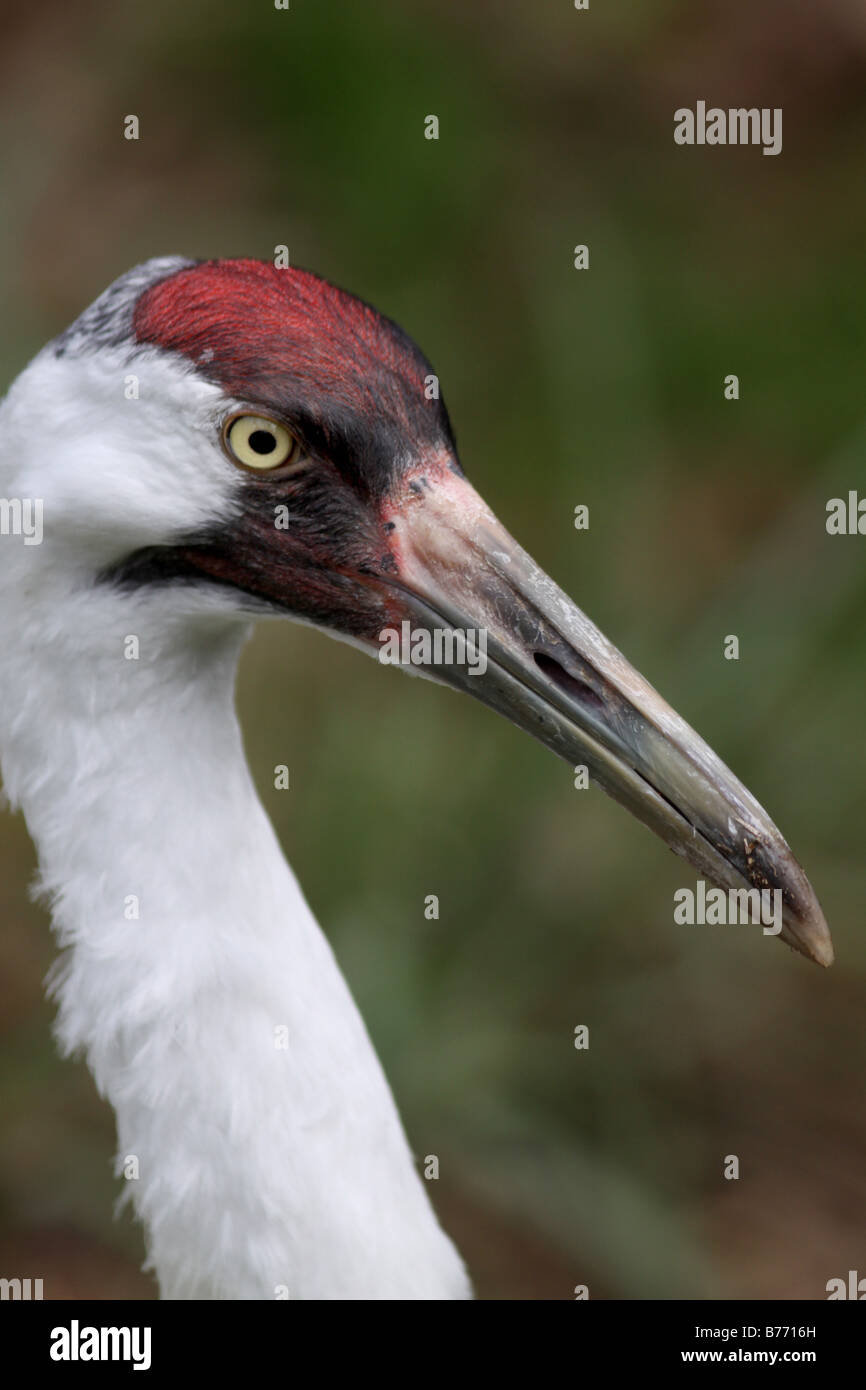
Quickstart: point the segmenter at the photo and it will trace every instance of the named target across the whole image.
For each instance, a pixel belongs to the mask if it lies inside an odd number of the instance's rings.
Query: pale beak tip
[[[824,936],[812,941],[812,959],[818,964],[826,968],[834,964],[835,956],[833,945],[825,923],[823,928]]]
[[[834,963],[835,955],[829,929],[820,907],[816,901],[811,911],[797,921],[796,926],[790,931],[789,942],[795,949],[818,965],[827,968]]]

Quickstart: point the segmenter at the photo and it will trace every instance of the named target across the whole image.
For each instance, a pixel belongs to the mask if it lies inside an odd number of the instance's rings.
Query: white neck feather
[[[42,886],[51,896],[54,928],[65,950],[54,978],[59,1036],[66,1051],[82,1051],[118,1118],[118,1172],[138,1170],[127,1186],[146,1229],[151,1264],[169,1298],[461,1298],[469,1293],[464,1267],[436,1221],[414,1165],[387,1084],[342,976],[285,860],[250,780],[233,707],[234,673],[246,628],[220,614],[171,618],[163,597],[135,601],[110,591],[51,589],[41,576],[33,593],[5,594],[0,619],[0,752],[7,794],[24,812],[39,853]],[[125,659],[125,638],[138,636],[139,660]]]

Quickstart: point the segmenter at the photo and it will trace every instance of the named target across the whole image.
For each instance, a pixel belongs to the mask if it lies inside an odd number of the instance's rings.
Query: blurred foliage
[[[293,0],[289,12],[225,1],[46,4],[5,12],[1,62],[0,371],[5,382],[120,271],[155,254],[272,256],[274,246],[375,303],[418,338],[440,373],[467,471],[505,523],[731,765],[780,822],[818,890],[834,933],[839,964],[827,975],[753,932],[675,928],[671,904],[683,867],[600,793],[574,793],[569,770],[478,705],[388,671],[311,631],[269,624],[258,631],[241,667],[240,704],[253,770],[291,861],[345,969],[398,1097],[416,1152],[441,1155],[440,1209],[486,1297],[566,1297],[582,1281],[598,1296],[822,1297],[826,1279],[864,1265],[863,1009],[866,986],[863,687],[866,584],[862,539],[826,536],[825,500],[862,485],[866,88],[866,25],[846,2],[665,0],[578,12],[560,3]],[[0,855],[4,1131],[0,1143],[0,1253],[9,1270],[35,1250],[58,1290],[98,1297],[150,1289],[135,1273],[141,1237],[129,1220],[112,1223],[111,1120],[83,1070],[55,1058],[40,981],[53,954],[46,921],[26,898],[34,860],[22,823],[5,818]],[[681,149],[672,142],[673,109],[695,102],[784,107],[784,153],[772,159],[751,148]],[[291,793],[271,790],[276,762],[291,766]],[[726,1153],[741,1155],[741,1181],[721,1180]],[[740,662],[720,657],[727,632],[740,634]],[[725,373],[740,374],[740,402],[722,399]],[[590,1052],[573,1050],[574,1024],[591,1026]],[[142,121],[137,145],[121,139],[127,112]],[[572,529],[575,503],[590,505],[590,531]],[[577,242],[590,245],[590,271],[571,268]],[[424,920],[423,897],[440,895],[441,920]],[[440,116],[439,142],[422,138],[427,113]]]

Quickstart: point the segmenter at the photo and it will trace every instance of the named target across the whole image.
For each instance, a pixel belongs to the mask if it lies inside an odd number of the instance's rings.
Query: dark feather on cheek
[[[386,590],[372,581],[397,569],[383,508],[424,460],[447,460],[447,467],[459,471],[450,422],[430,363],[404,331],[369,305],[308,272],[247,260],[204,262],[183,268],[143,292],[133,315],[137,341],[186,356],[200,376],[225,390],[227,409],[245,406],[283,424],[299,442],[302,460],[295,471],[239,475],[237,513],[176,545],[149,548],[129,558],[104,578],[127,585],[179,582],[224,584],[297,617],[351,635],[374,639],[388,620]],[[288,526],[277,525],[285,506],[289,511]]]

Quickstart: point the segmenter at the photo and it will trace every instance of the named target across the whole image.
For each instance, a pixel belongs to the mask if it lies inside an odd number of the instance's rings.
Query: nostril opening
[[[534,661],[541,673],[561,689],[586,707],[600,710],[604,710],[604,700],[588,685],[570,673],[554,658],[543,652],[533,652]]]

